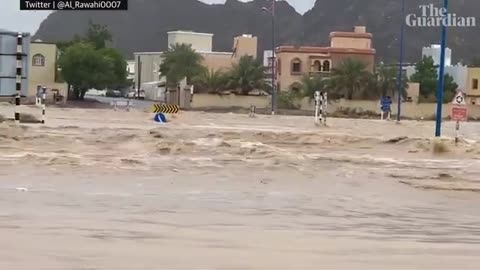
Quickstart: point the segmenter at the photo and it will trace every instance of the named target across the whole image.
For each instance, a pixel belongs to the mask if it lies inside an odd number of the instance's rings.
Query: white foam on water
[[[192,141],[195,145],[199,146],[212,147],[217,147],[223,144],[223,139],[217,138],[200,138]]]

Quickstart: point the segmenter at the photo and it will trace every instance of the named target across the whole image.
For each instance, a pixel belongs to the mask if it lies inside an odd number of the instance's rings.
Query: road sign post
[[[455,97],[452,102],[451,119],[456,122],[455,131],[455,144],[458,144],[459,140],[458,136],[460,128],[460,122],[463,122],[468,121],[468,109],[465,100],[465,95],[462,91],[458,91]]]
[[[316,91],[314,94],[315,104],[315,124],[318,125],[320,121],[319,120],[320,100],[321,102],[320,91]]]

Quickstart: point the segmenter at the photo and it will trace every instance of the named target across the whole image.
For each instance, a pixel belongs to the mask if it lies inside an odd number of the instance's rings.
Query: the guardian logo
[[[428,5],[420,5],[419,8],[421,12],[420,14],[410,14],[406,16],[406,24],[411,27],[440,27],[445,25],[447,27],[476,27],[476,17],[464,17],[458,16],[454,13],[447,13],[446,9],[442,7],[442,8],[435,7],[432,3]]]

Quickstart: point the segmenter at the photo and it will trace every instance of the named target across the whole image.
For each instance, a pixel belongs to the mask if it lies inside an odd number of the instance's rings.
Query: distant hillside
[[[209,5],[196,0],[130,0],[129,11],[108,11],[54,12],[43,21],[35,37],[47,41],[56,41],[67,40],[85,31],[90,19],[96,23],[107,24],[114,37],[113,45],[121,50],[130,59],[134,51],[159,51],[167,49],[167,32],[174,30],[191,30],[201,32],[209,32],[214,34],[214,49],[220,51],[231,51],[234,37],[241,34],[253,34],[259,37],[259,52],[270,49],[271,37],[271,21],[269,15],[263,12],[262,7],[269,5],[270,0],[256,0],[246,3],[235,0],[227,0],[226,4]],[[351,31],[354,25],[366,25],[368,30],[374,34],[374,43],[379,55],[378,60],[397,61],[398,55],[398,41],[401,19],[401,0],[317,0],[315,6],[303,16],[298,13],[286,1],[279,2],[277,6],[277,43],[284,45],[291,44],[328,45],[328,32],[342,30]],[[454,51],[455,61],[464,60],[468,61],[475,55],[480,56],[480,38],[478,28],[450,28],[449,33],[449,45]],[[440,34],[439,29],[429,28],[407,28],[406,39],[407,58],[412,62],[420,56],[422,47],[439,42]],[[460,16],[476,16],[476,11],[480,10],[480,0],[458,0],[451,4],[452,10]],[[424,0],[408,1],[408,13],[419,13],[418,6],[422,3],[427,4],[434,3],[440,7],[442,0]]]

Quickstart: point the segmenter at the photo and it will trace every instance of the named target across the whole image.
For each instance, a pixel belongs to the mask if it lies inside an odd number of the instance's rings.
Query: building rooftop
[[[232,52],[225,52],[207,51],[196,51],[197,53],[202,54],[208,54],[225,55],[231,55],[234,53]],[[134,55],[161,55],[165,52],[134,52]]]
[[[224,52],[208,51],[196,51],[197,53],[202,54],[209,54],[224,55],[231,55],[234,53],[232,52]]]
[[[373,49],[365,49],[343,48],[324,47],[302,46],[298,47],[296,46],[282,46],[276,48],[277,53],[287,52],[294,53],[317,53],[321,54],[336,53],[341,53],[362,54],[375,54],[377,50]]]
[[[10,31],[5,29],[1,29],[0,27],[0,35],[7,35],[14,36],[16,37],[19,33],[23,34],[24,37],[29,37],[30,35],[30,33],[26,32],[20,32]]]
[[[165,52],[134,52],[134,55],[160,55],[164,53]]]
[[[368,38],[372,39],[373,37],[374,36],[370,33],[366,33],[348,32],[331,32],[330,34],[330,38],[336,37],[340,37],[357,38]]]
[[[214,35],[215,34],[207,33],[202,33],[191,31],[182,31],[178,30],[180,31],[170,31],[166,33],[169,34],[186,34],[195,35],[208,36],[213,37]]]

